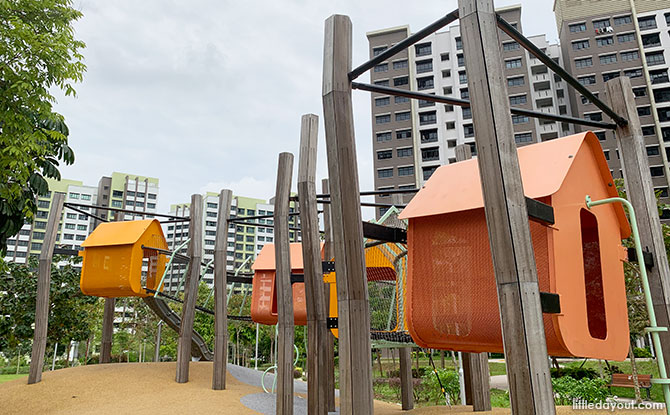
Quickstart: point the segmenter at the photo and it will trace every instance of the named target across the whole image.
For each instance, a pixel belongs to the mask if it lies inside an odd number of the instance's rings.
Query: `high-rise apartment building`
[[[455,146],[468,143],[475,154],[475,133],[470,109],[388,95],[371,93],[375,188],[379,190],[420,187],[440,165],[455,162]],[[371,73],[371,83],[380,85],[469,100],[468,81],[459,25],[452,25],[445,30],[432,34],[413,46],[376,66]],[[501,48],[504,62],[510,106],[558,114],[571,113],[565,82],[550,72],[546,66],[532,56],[515,41],[500,30]],[[516,144],[521,145],[553,139],[574,132],[572,125],[512,115]],[[404,26],[367,33],[371,58],[411,35],[409,27]],[[530,37],[531,41],[543,50],[559,64],[563,65],[559,44],[550,44],[543,35]],[[498,9],[498,13],[521,32],[521,6],[512,6]],[[390,202],[390,197],[377,197],[377,202]],[[382,215],[386,208],[378,208],[377,215]]]
[[[274,222],[272,218],[261,218],[254,220],[250,219],[248,224],[244,223],[230,223],[226,242],[227,246],[227,269],[230,273],[238,270],[249,273],[254,260],[265,244],[274,242]],[[203,196],[203,261],[209,264],[213,259],[217,225],[218,221],[218,194],[209,192]],[[272,215],[274,211],[273,200],[267,201],[262,199],[234,196],[231,205],[231,217],[239,218],[257,216]],[[162,224],[167,240],[169,249],[174,250],[182,246],[185,254],[189,235],[189,222]],[[175,264],[172,269],[167,275],[164,286],[167,291],[174,291],[183,283],[182,279],[186,268],[183,264]],[[186,217],[190,214],[190,203],[171,205],[170,214]],[[299,220],[297,216],[291,216],[289,236],[292,241],[298,241],[301,235],[298,230]],[[213,270],[208,268],[203,277],[203,281],[211,286],[213,282]],[[295,207],[292,201],[290,211],[293,212]]]
[[[125,220],[129,220],[140,219],[144,217],[150,218],[152,213],[156,213],[159,188],[159,181],[157,178],[141,176],[130,174],[115,172],[110,176],[103,176],[100,180],[98,186],[99,202],[99,206],[126,209],[143,213],[137,215],[130,213],[124,213]],[[108,218],[113,221],[116,212],[99,210],[99,216]]]
[[[668,204],[668,183],[669,173],[667,160],[670,155],[670,80],[668,73],[670,58],[670,2],[650,0],[555,0],[554,8],[565,66],[579,82],[607,102],[605,84],[607,80],[621,76],[629,76],[636,98],[637,110],[642,127],[654,187],[660,192],[662,201]],[[622,177],[621,165],[613,131],[596,130],[614,178]],[[604,117],[601,111],[573,89],[569,93],[574,116],[599,120]]]

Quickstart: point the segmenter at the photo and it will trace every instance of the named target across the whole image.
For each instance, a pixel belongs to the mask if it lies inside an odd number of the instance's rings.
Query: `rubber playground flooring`
[[[274,413],[274,409],[267,408],[260,413],[248,408],[242,402],[257,399],[263,392],[260,386],[244,383],[229,373],[227,380],[227,389],[223,391],[211,391],[212,364],[208,362],[192,362],[190,368],[190,382],[178,385],[174,380],[176,366],[174,362],[166,363],[129,363],[83,366],[43,373],[42,382],[34,385],[26,385],[26,377],[0,384],[0,413],[5,414],[172,414],[197,414],[204,413],[243,414]],[[422,415],[445,414],[463,414],[472,413],[471,407],[425,407],[406,412],[402,411],[399,405],[375,401],[375,414],[388,415],[405,413]],[[567,407],[558,407],[557,414],[577,414],[600,413],[597,411],[573,410]],[[664,410],[649,410],[639,411],[625,410],[612,413],[639,414],[664,414]],[[237,376],[253,383],[257,377],[243,375],[242,368],[235,368],[240,370],[231,370]],[[494,408],[491,414],[510,414],[510,409]],[[305,412],[296,409],[296,414]]]

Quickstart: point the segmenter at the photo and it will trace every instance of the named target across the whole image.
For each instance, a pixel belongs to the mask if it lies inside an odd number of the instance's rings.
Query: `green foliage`
[[[491,403],[492,407],[499,407],[508,408],[510,407],[509,392],[505,390],[497,389],[491,389]]]
[[[556,405],[571,405],[574,399],[579,399],[588,402],[600,402],[606,400],[608,393],[606,386],[607,382],[603,379],[599,378],[591,379],[585,378],[578,380],[568,376],[564,376],[556,379],[552,379],[552,383],[555,396],[555,401]]]
[[[67,144],[68,129],[63,116],[53,111],[54,96],[51,91],[58,89],[67,96],[76,94],[72,84],[81,81],[86,68],[80,50],[85,47],[84,43],[74,38],[73,22],[83,15],[71,6],[71,0],[1,0],[0,5],[0,109],[0,255],[6,252],[6,239],[16,234],[26,220],[31,220],[36,209],[35,200],[37,195],[44,195],[49,191],[44,177],[59,179],[59,160],[71,165],[74,161],[74,152]]]
[[[589,379],[593,379],[598,377],[597,373],[594,369],[583,367],[579,367],[567,366],[569,367],[560,368],[560,370],[555,368],[551,368],[551,378],[559,378],[567,376],[579,380],[585,378]]]
[[[635,347],[633,351],[636,358],[648,358],[652,357],[650,349],[645,347],[646,348]]]
[[[430,371],[425,374],[421,379],[420,385],[416,388],[418,394],[419,400],[424,400],[438,404],[444,403],[444,395],[441,390],[440,385],[434,372]],[[437,369],[437,373],[445,390],[449,397],[451,404],[456,404],[459,400],[460,387],[458,373],[451,369]]]

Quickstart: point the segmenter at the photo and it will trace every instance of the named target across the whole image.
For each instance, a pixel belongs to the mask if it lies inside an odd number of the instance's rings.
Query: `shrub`
[[[412,368],[412,377],[415,378],[421,378],[427,374],[428,373],[432,373],[432,369],[430,371],[428,367],[420,367],[417,371],[416,367]],[[399,378],[400,376],[400,371],[399,369],[396,369],[388,371],[388,377],[391,378]]]
[[[302,377],[303,372],[302,368],[298,367],[295,367],[294,370],[293,377],[296,379],[298,379]]]
[[[593,379],[583,378],[579,380],[573,378],[569,376],[565,376],[556,379],[552,379],[552,383],[554,392],[554,397],[556,405],[571,405],[576,398],[588,402],[599,402],[603,401],[607,398],[608,394],[606,386],[607,382],[603,379],[599,378]]]
[[[623,371],[616,365],[610,365],[606,367],[605,366],[604,372],[608,374],[611,378],[612,374],[619,373],[623,373]]]
[[[440,388],[440,385],[434,372],[431,371],[422,376],[421,383],[417,389],[418,395],[418,400],[424,400],[438,404],[444,402],[444,396]],[[458,373],[451,369],[436,369],[446,393],[448,394],[451,404],[456,404],[459,398],[460,389]]]
[[[634,355],[635,357],[640,358],[648,358],[652,357],[651,353],[649,349],[650,348],[642,348],[636,347],[633,349]]]
[[[560,370],[555,368],[551,368],[551,378],[560,378],[566,376],[579,380],[584,378],[591,379],[598,377],[597,373],[594,369],[581,367],[569,367],[561,368]]]

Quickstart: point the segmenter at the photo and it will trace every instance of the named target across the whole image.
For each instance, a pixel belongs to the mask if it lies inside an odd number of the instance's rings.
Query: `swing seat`
[[[81,291],[86,295],[102,297],[146,297],[153,294],[146,292],[145,287],[155,291],[165,269],[166,257],[160,251],[150,248],[167,249],[167,244],[159,221],[155,219],[145,220],[102,223],[95,229],[81,245],[84,249],[80,254],[83,258],[80,282]]]

